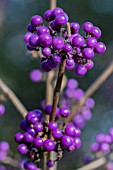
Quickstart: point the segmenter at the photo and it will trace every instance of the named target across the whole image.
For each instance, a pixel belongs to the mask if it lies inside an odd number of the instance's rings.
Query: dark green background
[[[29,72],[34,68],[40,68],[38,60],[33,60],[26,50],[25,45],[23,41],[23,36],[26,31],[26,27],[30,20],[31,16],[37,14],[42,15],[49,7],[49,0],[0,0],[0,17],[3,13],[3,21],[0,22],[0,76],[5,82],[16,94],[26,107],[29,110],[39,107],[40,100],[44,98],[45,92],[45,87],[44,83],[34,84],[29,80]],[[74,21],[79,22],[81,26],[85,21],[90,21],[102,29],[102,36],[100,40],[106,43],[107,49],[106,54],[98,56],[100,55],[94,57],[95,66],[90,72],[89,70],[85,77],[79,78],[75,76],[74,71],[68,71],[66,76],[76,78],[79,82],[81,87],[86,90],[99,75],[108,65],[113,59],[113,0],[58,0],[58,6],[62,8],[69,15],[70,21]],[[90,152],[89,147],[90,143],[94,141],[97,133],[102,132],[108,132],[108,130],[113,124],[113,74],[108,79],[96,93],[92,96],[95,100],[96,104],[95,109],[93,109],[93,117],[91,121],[87,122],[85,127],[82,132],[82,147],[77,151],[71,154],[65,152],[65,156],[60,163],[59,170],[74,170],[78,167],[82,165],[81,159],[84,155],[88,155]],[[19,123],[22,118],[9,100],[5,103],[6,109],[6,114],[0,118],[0,141],[5,140],[9,142],[13,151],[16,152],[16,145],[13,138],[14,134],[19,130]],[[3,3],[6,4],[2,7]]]

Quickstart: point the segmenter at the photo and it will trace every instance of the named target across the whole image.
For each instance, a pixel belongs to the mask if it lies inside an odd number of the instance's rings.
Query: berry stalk
[[[59,69],[58,76],[55,89],[54,93],[53,102],[52,109],[52,113],[50,117],[50,122],[53,121],[55,121],[55,116],[56,110],[58,103],[59,100],[61,87],[64,73],[65,69],[66,59],[65,55],[64,58],[61,64],[60,65]]]

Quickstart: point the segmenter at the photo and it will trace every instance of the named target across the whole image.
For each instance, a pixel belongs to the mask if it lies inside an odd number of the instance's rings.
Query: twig
[[[75,170],[93,170],[105,164],[108,160],[108,159],[113,160],[113,153],[112,153],[108,155],[108,158],[104,157],[102,157],[90,163],[89,164]]]
[[[27,111],[25,107],[24,106],[17,97],[14,93],[2,80],[1,78],[0,81],[0,86],[1,90],[5,93],[12,102],[15,107],[20,113],[23,117],[25,117],[27,113]]]
[[[4,160],[0,160],[1,163],[10,165],[15,168],[20,168],[20,164],[17,160],[10,157],[8,157]]]
[[[99,159],[94,161],[90,163],[89,164],[75,170],[93,170],[105,164],[107,160],[106,159],[105,157],[101,157],[103,158],[99,158]]]
[[[54,9],[56,7],[57,1],[58,0],[50,0],[50,9]]]
[[[105,81],[113,72],[113,60],[110,64],[105,70],[94,82],[88,89],[85,94],[83,98],[79,101],[77,105],[72,108],[71,115],[67,118],[66,122],[70,122],[77,110],[83,106],[87,98],[91,96],[92,94],[93,96],[93,94],[97,89],[98,91],[98,89]]]

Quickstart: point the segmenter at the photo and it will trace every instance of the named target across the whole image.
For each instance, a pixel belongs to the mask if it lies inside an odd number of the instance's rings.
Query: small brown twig
[[[56,7],[57,1],[58,0],[50,0],[50,9],[54,9]]]
[[[6,97],[7,95],[8,97],[11,101],[15,107],[20,113],[23,117],[25,117],[27,113],[27,110],[18,98],[10,88],[4,83],[2,79],[0,79],[0,86],[1,90],[5,93]]]
[[[20,164],[17,160],[7,156],[5,160],[0,160],[1,163],[10,165],[11,166],[15,168],[21,168],[22,169],[20,166]]]
[[[100,167],[104,165],[108,160],[107,158],[103,156],[104,157],[98,158],[100,159],[95,160],[88,164],[80,168],[76,169],[77,170],[93,170]],[[108,158],[111,160],[113,160],[113,153],[112,153],[108,155]]]
[[[104,71],[94,82],[88,89],[85,93],[84,97],[79,101],[77,105],[76,105],[72,108],[71,115],[67,118],[66,122],[70,122],[72,119],[77,110],[83,106],[87,98],[94,94],[95,91],[98,90],[98,89],[105,81],[113,72],[113,60],[110,64]]]

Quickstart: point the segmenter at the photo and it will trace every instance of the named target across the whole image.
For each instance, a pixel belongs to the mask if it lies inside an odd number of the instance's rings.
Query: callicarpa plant
[[[26,118],[20,122],[20,128],[25,132],[19,132],[15,135],[15,139],[18,144],[18,152],[23,155],[28,155],[28,160],[24,162],[24,169],[29,170],[39,170],[40,162],[42,157],[42,153],[45,153],[46,161],[46,165],[49,169],[55,166],[55,163],[61,159],[63,155],[65,150],[71,152],[81,147],[81,142],[80,138],[81,133],[80,128],[84,125],[84,121],[81,126],[79,119],[80,115],[74,117],[73,121],[67,123],[67,118],[69,118],[71,114],[71,106],[67,104],[63,105],[63,98],[61,103],[59,101],[60,97],[60,93],[62,85],[63,77],[65,69],[70,70],[74,69],[76,76],[84,76],[88,70],[92,68],[94,64],[92,60],[95,54],[101,54],[105,52],[106,48],[103,42],[96,42],[101,36],[101,30],[90,22],[85,22],[82,27],[82,28],[85,33],[84,35],[80,35],[79,31],[81,26],[76,22],[69,23],[69,18],[67,14],[61,8],[57,7],[52,10],[48,10],[44,13],[43,20],[40,15],[36,15],[32,17],[30,23],[27,28],[28,32],[24,36],[24,40],[29,51],[35,51],[42,54],[40,58],[40,63],[41,67],[44,72],[50,72],[54,69],[60,68],[56,77],[56,83],[53,98],[53,102],[49,104],[46,104],[44,110],[36,109],[29,111],[25,117]],[[82,90],[77,89],[77,83],[74,79],[67,82],[67,88],[65,92],[67,102],[74,103],[82,98],[84,95]],[[86,102],[82,110],[83,120],[87,120],[91,118],[91,113],[89,108],[92,108],[94,104],[93,100],[89,98]],[[30,74],[31,79],[36,82],[40,80],[42,76],[41,71],[38,79],[33,78],[36,73],[36,70]],[[55,152],[57,156],[53,159],[51,152]],[[45,25],[46,21],[48,23]],[[80,110],[77,112],[81,112]]]

